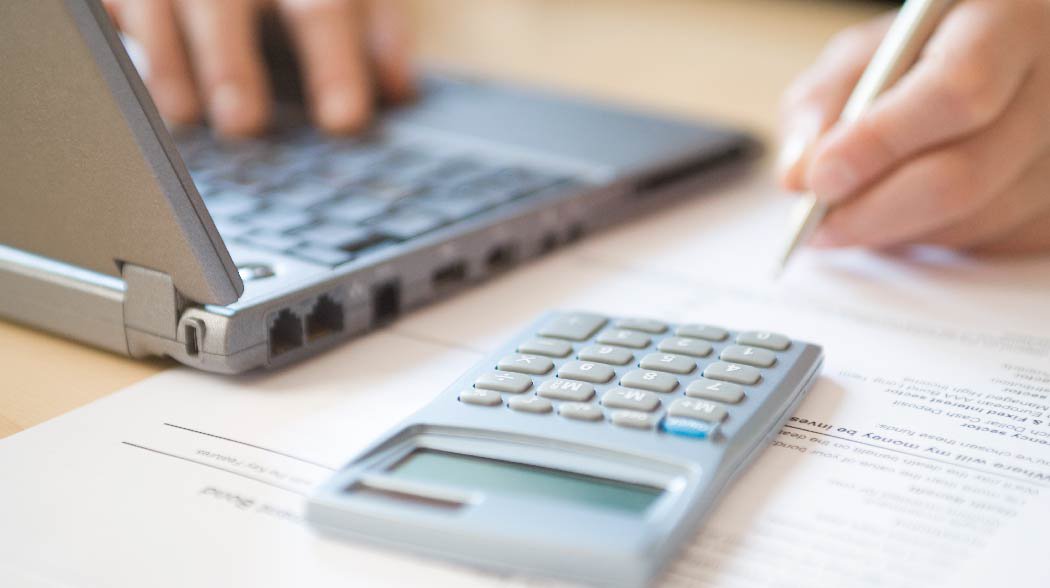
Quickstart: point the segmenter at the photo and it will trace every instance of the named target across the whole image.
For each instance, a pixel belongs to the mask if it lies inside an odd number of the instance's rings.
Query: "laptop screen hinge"
[[[170,276],[161,272],[125,263],[122,267],[122,274],[126,287],[123,307],[125,328],[147,333],[171,340],[176,340],[179,317],[185,303],[178,293]]]

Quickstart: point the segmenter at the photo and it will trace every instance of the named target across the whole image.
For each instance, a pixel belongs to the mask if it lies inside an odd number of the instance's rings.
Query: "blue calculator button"
[[[661,428],[667,433],[701,439],[705,439],[713,436],[717,430],[718,424],[689,418],[675,417],[666,417],[661,424]]]

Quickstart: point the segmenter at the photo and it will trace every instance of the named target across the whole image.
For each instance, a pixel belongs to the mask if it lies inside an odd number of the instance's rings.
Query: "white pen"
[[[879,95],[899,80],[916,62],[923,48],[950,7],[954,4],[954,0],[908,0],[902,7],[850,97],[840,117],[840,121],[851,122],[857,120]],[[828,212],[828,206],[810,193],[801,197],[791,218],[793,223],[791,237],[779,261],[779,271],[783,271],[794,252],[808,240]]]

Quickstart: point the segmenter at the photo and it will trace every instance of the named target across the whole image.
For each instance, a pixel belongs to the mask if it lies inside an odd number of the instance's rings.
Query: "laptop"
[[[747,134],[729,129],[621,109],[517,87],[445,75],[427,76],[418,101],[382,112],[372,130],[363,136],[335,138],[310,129],[294,97],[284,100],[274,132],[256,140],[222,143],[203,127],[172,135],[165,127],[98,0],[5,0],[0,6],[0,52],[5,74],[0,92],[0,316],[132,357],[165,356],[199,369],[228,374],[287,364],[393,321],[404,312],[450,294],[616,222],[629,220],[725,180],[752,161],[758,146]],[[278,87],[294,74],[276,70]]]

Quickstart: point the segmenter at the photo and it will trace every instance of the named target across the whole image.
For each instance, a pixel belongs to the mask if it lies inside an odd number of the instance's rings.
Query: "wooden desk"
[[[778,95],[792,77],[810,62],[833,31],[882,11],[885,6],[826,0],[469,0],[414,0],[412,5],[422,60],[497,78],[519,81],[688,116],[717,118],[748,127],[772,140],[775,130]],[[0,321],[0,437],[4,437],[106,395],[172,365],[168,362],[131,360]]]

